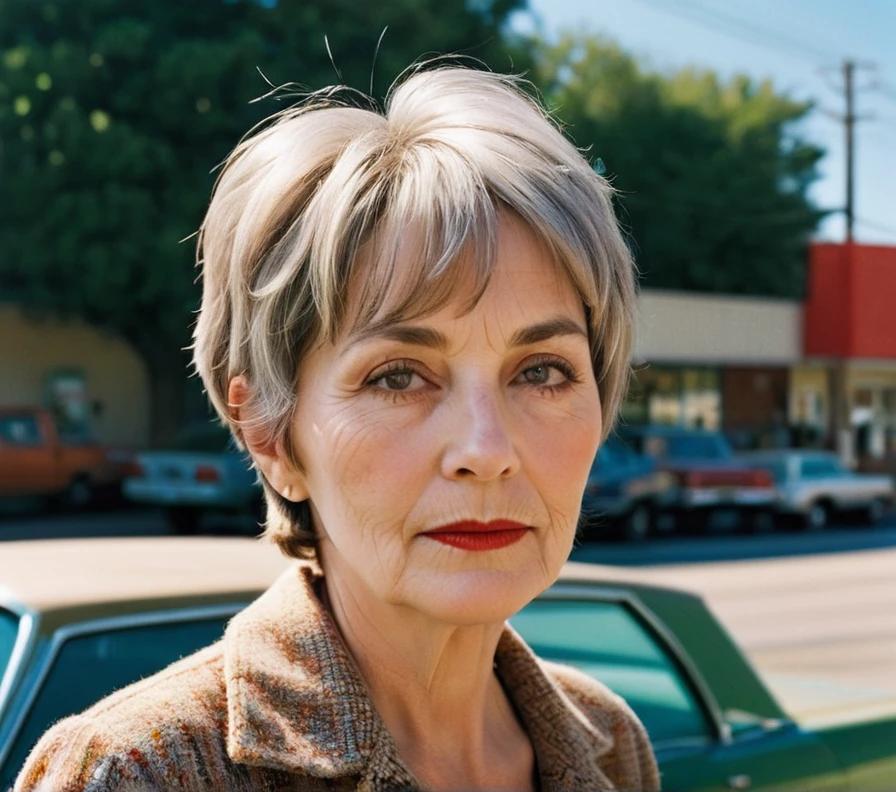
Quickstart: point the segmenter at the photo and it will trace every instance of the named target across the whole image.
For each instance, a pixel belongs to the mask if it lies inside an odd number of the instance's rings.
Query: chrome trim
[[[217,618],[234,615],[249,605],[252,599],[244,601],[161,611],[140,612],[126,615],[80,622],[61,627],[54,632],[48,649],[45,653],[36,672],[37,678],[26,699],[16,715],[6,743],[0,747],[0,768],[4,764],[42,686],[63,644],[72,638],[105,631],[184,621],[193,621]]]
[[[18,627],[14,645],[5,669],[0,677],[0,723],[12,697],[14,685],[25,665],[25,661],[36,642],[40,620],[39,615],[33,612],[22,603],[12,598],[7,592],[0,590],[0,607],[18,617]]]
[[[693,737],[672,737],[662,740],[651,740],[651,746],[656,754],[665,754],[673,752],[677,749],[688,749],[695,750],[704,749],[713,745],[713,739],[711,736],[703,737]]]
[[[556,600],[568,600],[573,598],[593,600],[607,600],[627,605],[637,614],[663,643],[666,650],[680,666],[684,674],[686,682],[690,683],[698,701],[702,706],[715,733],[714,737],[726,746],[733,742],[730,726],[725,721],[721,710],[709,686],[679,641],[632,592],[599,584],[590,585],[586,582],[571,582],[559,581],[540,596],[545,599]]]

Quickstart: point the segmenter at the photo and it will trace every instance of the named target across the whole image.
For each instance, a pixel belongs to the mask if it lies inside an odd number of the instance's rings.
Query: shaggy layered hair
[[[194,332],[193,362],[214,408],[244,450],[243,428],[280,442],[289,462],[301,471],[291,435],[302,358],[317,344],[375,323],[387,324],[428,314],[452,299],[461,280],[474,282],[467,305],[471,310],[485,289],[494,265],[499,214],[507,210],[518,216],[542,242],[580,295],[588,322],[593,362],[604,416],[604,437],[612,428],[629,379],[635,293],[634,263],[613,215],[611,185],[597,173],[513,77],[453,66],[414,71],[390,91],[383,113],[346,104],[334,91],[316,93],[298,105],[276,113],[249,133],[225,159],[197,239],[197,265],[202,268],[203,296]],[[315,540],[308,503],[287,500],[260,475],[267,504],[266,534],[289,556],[307,557],[314,554]],[[238,374],[247,377],[252,395],[236,421],[227,402],[228,382]]]

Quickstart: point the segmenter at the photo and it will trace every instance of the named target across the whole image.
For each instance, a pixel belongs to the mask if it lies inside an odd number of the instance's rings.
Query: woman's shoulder
[[[570,702],[600,734],[612,740],[612,749],[609,753],[608,774],[622,788],[630,788],[633,782],[637,781],[636,787],[642,790],[659,790],[659,777],[657,765],[647,732],[641,721],[626,701],[604,684],[576,668],[546,660],[540,659],[541,666]]]
[[[220,641],[177,661],[153,675],[112,693],[83,712],[60,720],[43,735],[31,752],[14,786],[15,792],[112,792],[145,792],[170,788],[197,790],[221,788],[211,784],[212,768],[222,766],[221,760],[225,754],[227,714],[223,669],[223,649]]]

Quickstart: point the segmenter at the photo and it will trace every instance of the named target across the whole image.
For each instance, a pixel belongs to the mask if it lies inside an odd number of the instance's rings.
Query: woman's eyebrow
[[[373,340],[388,340],[413,345],[434,348],[443,352],[449,346],[448,338],[441,332],[435,329],[418,326],[404,325],[374,325],[363,329],[352,335],[349,340],[349,346]]]
[[[375,325],[364,329],[353,335],[349,342],[350,346],[370,340],[389,340],[407,344],[432,348],[443,351],[450,345],[446,334],[431,328],[409,325]],[[557,317],[519,329],[512,334],[509,344],[512,348],[541,342],[556,336],[569,335],[580,335],[588,339],[588,331],[574,320],[564,317]]]
[[[517,330],[510,339],[510,347],[521,346],[537,343],[556,336],[569,335],[580,335],[588,339],[589,337],[587,330],[574,320],[564,317],[557,317]]]

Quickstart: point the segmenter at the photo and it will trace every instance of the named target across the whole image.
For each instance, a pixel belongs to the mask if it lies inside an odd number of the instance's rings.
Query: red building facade
[[[896,361],[896,247],[850,244],[818,243],[809,247],[808,291],[805,306],[805,355],[810,356],[833,357],[849,359],[879,359]]]
[[[828,363],[830,374],[830,429],[833,440],[844,456],[872,467],[896,460],[896,247],[858,244],[815,243],[809,247],[808,286],[804,310],[804,352],[806,359]]]

